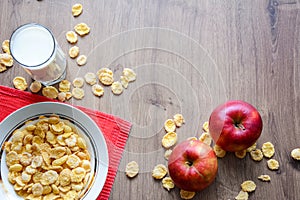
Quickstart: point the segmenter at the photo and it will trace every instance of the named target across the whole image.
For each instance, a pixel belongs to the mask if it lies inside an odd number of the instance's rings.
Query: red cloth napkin
[[[120,161],[131,127],[131,123],[117,117],[101,112],[93,110],[79,106],[74,106],[87,114],[96,122],[103,134],[105,138],[107,144],[109,156],[109,166],[107,178],[104,186],[97,200],[101,200],[108,199],[110,194]],[[3,119],[14,111],[24,106],[34,103],[46,101],[55,101],[45,97],[31,93],[18,90],[4,86],[0,86],[0,121],[4,120]]]

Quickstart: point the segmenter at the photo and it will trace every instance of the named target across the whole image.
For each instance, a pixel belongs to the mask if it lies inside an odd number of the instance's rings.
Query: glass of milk
[[[10,41],[10,51],[12,56],[27,72],[34,80],[41,82],[44,86],[52,85],[59,82],[65,78],[66,72],[66,66],[67,64],[65,55],[60,47],[57,42],[50,30],[43,26],[39,24],[34,23],[30,23],[21,26],[15,30],[11,36]]]

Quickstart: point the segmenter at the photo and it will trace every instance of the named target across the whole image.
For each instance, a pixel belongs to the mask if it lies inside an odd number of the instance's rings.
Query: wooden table
[[[266,166],[267,158],[260,162],[254,162],[249,155],[243,159],[239,159],[229,152],[225,158],[219,159],[219,170],[215,182],[207,189],[198,193],[194,199],[234,199],[240,190],[240,183],[251,178],[257,185],[256,191],[250,194],[250,199],[300,199],[300,162],[296,162],[290,158],[290,150],[300,146],[300,68],[300,20],[299,16],[300,2],[291,0],[245,1],[186,1],[180,0],[158,1],[124,1],[120,0],[104,1],[16,0],[1,1],[0,7],[1,41],[9,38],[14,29],[25,23],[34,22],[41,23],[50,29],[65,52],[72,46],[66,41],[65,33],[73,28],[77,23],[84,22],[90,26],[91,32],[87,36],[80,38],[76,45],[80,47],[80,53],[88,56],[87,64],[81,67],[77,66],[75,60],[68,58],[67,79],[71,81],[76,77],[81,76],[88,72],[95,72],[105,65],[114,71],[115,79],[118,80],[124,67],[132,68],[137,74],[137,80],[129,84],[128,88],[119,96],[113,95],[109,87],[105,87],[105,95],[99,99],[91,93],[91,87],[85,84],[85,96],[83,100],[70,99],[70,103],[87,107],[116,115],[134,123],[123,155],[110,197],[112,199],[179,199],[179,188],[168,192],[162,188],[161,181],[153,180],[151,172],[155,165],[168,163],[163,156],[165,151],[160,144],[164,133],[163,122],[177,113],[182,113],[186,121],[182,127],[176,130],[180,141],[192,136],[199,136],[202,132],[202,123],[207,121],[212,110],[219,104],[230,99],[239,99],[247,101],[256,107],[262,115],[264,125],[263,132],[258,142],[258,148],[265,142],[270,141],[275,145],[276,151],[274,158],[280,162],[280,170],[271,172]],[[23,76],[30,83],[31,79],[16,62],[13,67],[0,74],[0,84],[12,87],[12,79],[18,75]],[[133,179],[128,179],[124,172],[126,164],[133,159],[140,164],[140,174]],[[71,6],[76,3],[83,3],[84,12],[76,18],[71,15]],[[270,174],[271,183],[261,182],[256,178],[262,174]]]

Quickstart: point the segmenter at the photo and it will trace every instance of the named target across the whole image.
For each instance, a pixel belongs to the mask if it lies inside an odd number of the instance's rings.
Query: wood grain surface
[[[84,84],[85,96],[82,100],[71,99],[70,103],[83,106],[116,115],[133,123],[133,125],[109,199],[180,199],[178,188],[169,192],[162,188],[161,181],[152,179],[151,172],[156,164],[168,164],[163,156],[165,151],[160,144],[164,133],[163,122],[177,113],[182,113],[186,120],[185,124],[176,131],[180,141],[192,136],[199,136],[202,132],[202,123],[207,121],[212,110],[219,104],[230,99],[238,99],[247,101],[256,107],[262,115],[264,125],[263,132],[258,142],[258,148],[265,142],[270,141],[275,145],[276,151],[274,158],[281,162],[279,171],[269,171],[266,165],[267,159],[255,163],[248,154],[244,159],[235,158],[234,154],[228,153],[225,158],[219,159],[219,170],[216,180],[209,188],[197,193],[194,199],[209,200],[214,199],[223,200],[234,199],[240,190],[240,184],[246,180],[253,180],[257,185],[256,191],[250,194],[249,199],[300,200],[300,164],[289,157],[291,150],[300,146],[300,14],[300,2],[296,0],[235,0],[231,1],[219,0],[166,0],[162,1],[148,0],[113,0],[109,1],[97,0],[70,0],[66,1],[56,0],[5,0],[0,2],[0,41],[10,38],[11,33],[20,25],[31,22],[41,23],[51,30],[66,54],[72,45],[66,41],[65,33],[73,28],[77,23],[84,22],[90,26],[92,32],[84,37],[80,37],[77,45],[81,54],[87,55],[88,59],[86,66],[79,67],[74,60],[68,57],[67,79],[71,81],[76,77],[82,76],[88,72],[95,72],[105,65],[114,71],[115,79],[118,80],[124,67],[132,68],[137,74],[137,80],[129,84],[128,88],[119,96],[113,95],[109,87],[105,87],[105,95],[100,98],[93,96],[90,85]],[[31,84],[31,78],[16,62],[13,67],[0,74],[0,84],[13,87],[12,80],[15,76],[23,76]],[[140,166],[139,176],[129,180],[124,173],[126,164],[134,159]],[[76,3],[82,3],[84,9],[82,14],[76,18],[71,15],[71,6]],[[272,178],[269,183],[259,181],[257,177],[262,174],[268,174]]]

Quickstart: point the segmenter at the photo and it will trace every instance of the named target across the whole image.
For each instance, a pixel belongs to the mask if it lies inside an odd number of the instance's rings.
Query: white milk
[[[53,36],[49,30],[42,26],[38,24],[33,23],[31,24],[27,24],[20,27],[15,31],[11,37],[10,42],[10,47],[11,53],[14,59],[30,74],[32,78],[43,83],[44,85],[48,85],[56,83],[63,79],[65,77],[66,63],[66,59],[64,54]]]

